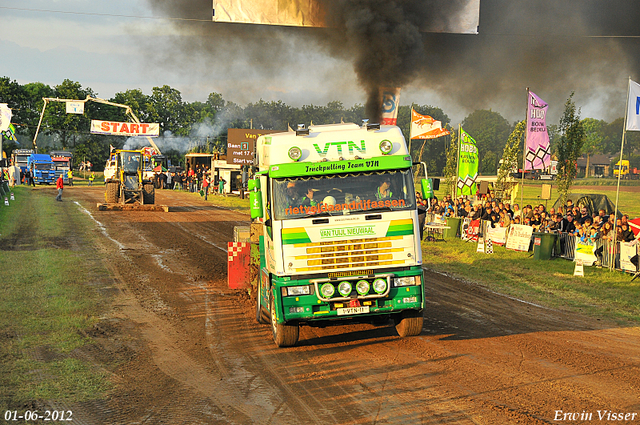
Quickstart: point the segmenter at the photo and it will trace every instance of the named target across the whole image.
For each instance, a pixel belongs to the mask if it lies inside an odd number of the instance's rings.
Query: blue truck
[[[32,153],[28,159],[28,167],[36,184],[54,184],[56,179],[55,165],[50,155],[46,154],[38,154]]]

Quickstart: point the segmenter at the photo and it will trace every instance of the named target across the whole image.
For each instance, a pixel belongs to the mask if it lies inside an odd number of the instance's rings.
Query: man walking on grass
[[[58,194],[55,199],[57,200],[55,201],[62,201],[63,183],[63,179],[62,175],[60,175],[57,180],[56,183],[56,187],[58,190]]]

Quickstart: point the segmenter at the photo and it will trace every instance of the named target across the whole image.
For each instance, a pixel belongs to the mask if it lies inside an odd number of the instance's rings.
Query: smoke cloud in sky
[[[453,19],[466,0],[441,1],[431,0],[321,0],[327,9],[331,28],[291,28],[244,24],[180,21],[175,24],[180,35],[171,40],[174,50],[154,53],[153,64],[178,72],[202,73],[224,82],[228,75],[242,71],[247,90],[271,84],[274,79],[286,80],[289,75],[309,74],[309,91],[335,93],[333,100],[340,100],[341,94],[353,80],[332,74],[332,69],[341,72],[346,64],[354,70],[369,115],[374,118],[379,112],[378,87],[402,86],[401,105],[410,100],[441,107],[451,116],[466,114],[478,109],[494,109],[510,120],[524,118],[527,86],[551,105],[551,119],[561,116],[564,103],[573,90],[578,106],[583,105],[583,115],[610,120],[623,115],[627,77],[639,79],[640,45],[640,32],[637,21],[640,16],[640,3],[626,0],[577,0],[569,1],[481,0],[479,35],[422,33],[418,29],[426,22],[436,19]],[[208,19],[211,14],[211,0],[147,0],[155,13],[176,18]],[[307,99],[300,99],[300,104],[313,103]]]
[[[215,123],[207,120],[193,125],[189,137],[183,137],[177,136],[169,131],[165,131],[161,137],[153,138],[154,142],[163,153],[173,149],[183,154],[187,153],[189,150],[198,146],[203,146],[208,138],[212,143],[217,137],[226,134],[230,122],[239,118],[233,111],[225,110],[216,115]],[[123,149],[138,149],[149,145],[146,137],[129,137],[125,142]]]

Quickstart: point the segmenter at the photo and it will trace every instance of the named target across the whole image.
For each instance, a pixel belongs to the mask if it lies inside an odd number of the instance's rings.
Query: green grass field
[[[494,254],[476,253],[477,243],[448,238],[446,242],[422,242],[424,267],[482,285],[494,291],[510,295],[531,302],[555,308],[562,308],[580,312],[599,318],[611,319],[622,324],[640,322],[640,279],[631,283],[631,275],[621,272],[584,266],[584,277],[573,276],[575,266],[574,262],[558,258],[550,260],[534,260],[531,253],[511,251],[494,245]]]
[[[0,265],[2,278],[0,289],[0,410],[14,409],[36,400],[56,400],[74,402],[95,399],[103,396],[109,385],[105,376],[75,354],[91,341],[82,335],[95,324],[105,302],[91,282],[107,274],[96,254],[88,220],[72,202],[57,203],[49,191],[18,187],[14,191],[16,200],[0,208]],[[67,237],[74,228],[73,238]]]

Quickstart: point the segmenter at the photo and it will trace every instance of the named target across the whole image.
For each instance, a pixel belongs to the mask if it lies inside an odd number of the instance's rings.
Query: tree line
[[[248,128],[286,131],[290,127],[294,128],[299,124],[330,124],[344,122],[361,123],[366,117],[364,104],[357,104],[349,108],[339,101],[332,101],[323,106],[318,105],[290,106],[281,101],[258,101],[244,106],[225,100],[220,93],[210,93],[205,101],[188,102],[183,100],[179,90],[166,85],[152,88],[151,94],[145,94],[139,88],[116,93],[109,101],[130,106],[141,122],[159,122],[162,137],[157,141],[160,147],[163,140],[180,140],[184,144],[168,143],[163,151],[175,164],[181,162],[186,151],[226,152],[226,129],[231,128]],[[111,146],[122,149],[127,139],[123,137],[89,134],[90,120],[129,121],[123,108],[87,101],[84,115],[66,114],[64,103],[52,102],[47,106],[38,138],[38,147],[44,152],[52,150],[71,150],[77,158],[89,160],[99,169],[104,165]],[[3,149],[8,156],[15,148],[31,148],[43,105],[43,98],[53,98],[83,100],[88,96],[97,97],[96,91],[68,79],[53,87],[39,82],[20,84],[8,77],[0,77],[0,102],[7,103],[13,112],[12,121],[16,127],[18,143],[4,140]],[[479,153],[481,174],[496,174],[504,148],[517,123],[511,123],[497,112],[490,110],[477,110],[465,117],[461,125],[477,142]],[[586,117],[582,122],[586,139],[581,153],[592,155],[599,153],[608,154],[618,152],[622,135],[623,117],[610,123]],[[414,159],[426,161],[431,174],[443,176],[447,161],[447,151],[451,142],[451,135],[425,141],[411,140],[411,149]],[[454,132],[450,119],[441,108],[428,105],[400,105],[398,115],[398,125],[409,141],[411,108],[442,122],[443,126]],[[628,133],[627,138],[630,149],[624,148],[628,152],[640,147],[640,137],[635,133]],[[548,125],[553,151],[557,153],[558,125]]]

